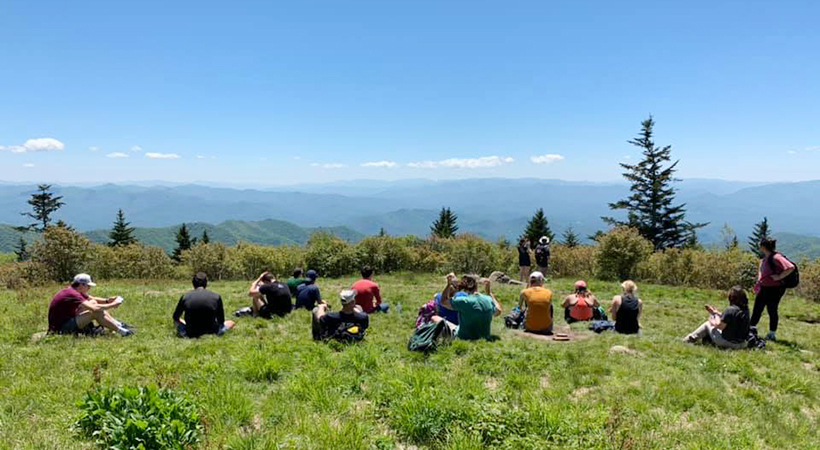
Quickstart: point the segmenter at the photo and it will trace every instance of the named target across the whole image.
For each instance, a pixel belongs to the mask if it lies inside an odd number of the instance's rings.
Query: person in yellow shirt
[[[531,274],[529,278],[530,283],[528,288],[522,290],[519,299],[519,307],[525,314],[525,318],[524,325],[525,331],[537,334],[552,335],[553,327],[552,291],[544,287],[544,277],[543,273],[536,271]]]

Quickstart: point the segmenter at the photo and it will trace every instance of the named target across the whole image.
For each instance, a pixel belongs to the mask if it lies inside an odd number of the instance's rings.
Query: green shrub
[[[93,245],[90,250],[89,262],[86,270],[96,278],[105,279],[124,278],[157,279],[171,278],[174,273],[173,262],[163,249],[156,247],[151,247],[138,244],[132,244],[123,246],[111,247],[104,245]]]
[[[820,302],[820,259],[811,263],[800,264],[799,268],[800,272],[800,285],[798,289],[798,293],[807,299],[816,302]]]
[[[725,251],[710,251],[687,249],[668,249],[663,252],[656,252],[638,264],[636,277],[642,281],[659,284],[720,289],[728,289],[735,285],[739,285],[747,289],[752,287],[756,278],[758,262],[753,254],[736,249]]]
[[[388,273],[403,270],[413,270],[413,253],[407,240],[388,236],[374,236],[363,239],[356,246],[357,259],[360,265],[367,265],[375,269],[377,273]]]
[[[306,269],[311,269],[316,270],[322,277],[337,277],[352,274],[359,270],[359,265],[355,248],[345,241],[337,237],[325,232],[317,232],[312,235],[308,242],[305,257]]]
[[[488,241],[473,235],[464,234],[453,238],[440,240],[439,244],[444,245],[446,249],[447,266],[445,270],[460,273],[472,273],[486,276],[497,270],[509,272],[514,269],[514,256],[512,251],[506,250]]]
[[[88,263],[92,244],[87,238],[71,229],[65,227],[51,226],[42,233],[41,239],[35,242],[31,249],[32,261],[41,265],[44,269],[48,278],[54,281],[63,282],[71,280],[76,274],[84,271]]]
[[[82,414],[75,425],[82,435],[95,441],[100,447],[119,449],[187,449],[197,443],[203,428],[195,407],[191,402],[169,390],[161,390],[154,387],[125,387],[121,388],[104,388],[89,392],[79,404]]]
[[[653,245],[639,234],[637,230],[627,227],[617,227],[598,239],[599,247],[597,262],[598,274],[602,279],[617,280],[625,280],[633,277],[639,263],[649,257],[653,250]]]
[[[597,252],[598,250],[596,246],[579,246],[571,248],[563,245],[555,245],[551,249],[550,271],[556,277],[576,278],[583,279],[593,278],[595,274],[597,262]]]
[[[237,265],[230,250],[223,243],[215,243],[201,244],[193,245],[191,249],[183,251],[181,256],[182,264],[188,267],[191,273],[204,272],[211,280],[216,280],[236,278],[238,274]]]
[[[50,280],[49,271],[42,265],[38,263],[27,261],[29,262],[18,262],[8,263],[0,265],[0,285],[8,289],[20,289],[35,285],[43,284]]]

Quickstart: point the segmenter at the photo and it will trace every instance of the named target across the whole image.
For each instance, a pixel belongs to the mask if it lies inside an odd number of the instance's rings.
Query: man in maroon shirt
[[[354,283],[351,289],[356,291],[355,303],[360,306],[365,313],[370,314],[376,312],[387,312],[389,307],[388,303],[383,303],[380,294],[379,285],[372,281],[373,269],[365,265],[361,271],[362,279]]]
[[[85,331],[94,319],[101,325],[125,337],[134,334],[127,326],[113,318],[107,311],[118,307],[122,302],[121,297],[112,297],[107,299],[89,296],[88,292],[96,285],[88,274],[79,274],[74,277],[72,284],[58,292],[50,303],[48,315],[49,331],[64,334],[75,334]]]

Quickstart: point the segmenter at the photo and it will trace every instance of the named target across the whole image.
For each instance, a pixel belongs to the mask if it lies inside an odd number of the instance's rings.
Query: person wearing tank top
[[[562,306],[565,310],[564,318],[567,323],[572,323],[580,321],[591,321],[596,315],[595,310],[599,308],[600,304],[594,294],[589,291],[586,282],[580,280],[575,283],[575,293],[565,297]]]
[[[641,328],[640,319],[642,312],[642,301],[637,296],[637,286],[632,280],[628,280],[622,283],[623,294],[614,297],[610,308],[611,315],[615,320],[615,331],[624,334],[635,334],[639,333]]]

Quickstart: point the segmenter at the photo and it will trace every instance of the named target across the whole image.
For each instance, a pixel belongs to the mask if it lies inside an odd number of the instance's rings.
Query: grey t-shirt
[[[727,325],[722,333],[723,338],[731,342],[738,343],[746,341],[749,332],[750,324],[749,312],[747,308],[742,308],[736,305],[730,305],[723,313],[720,320]]]

